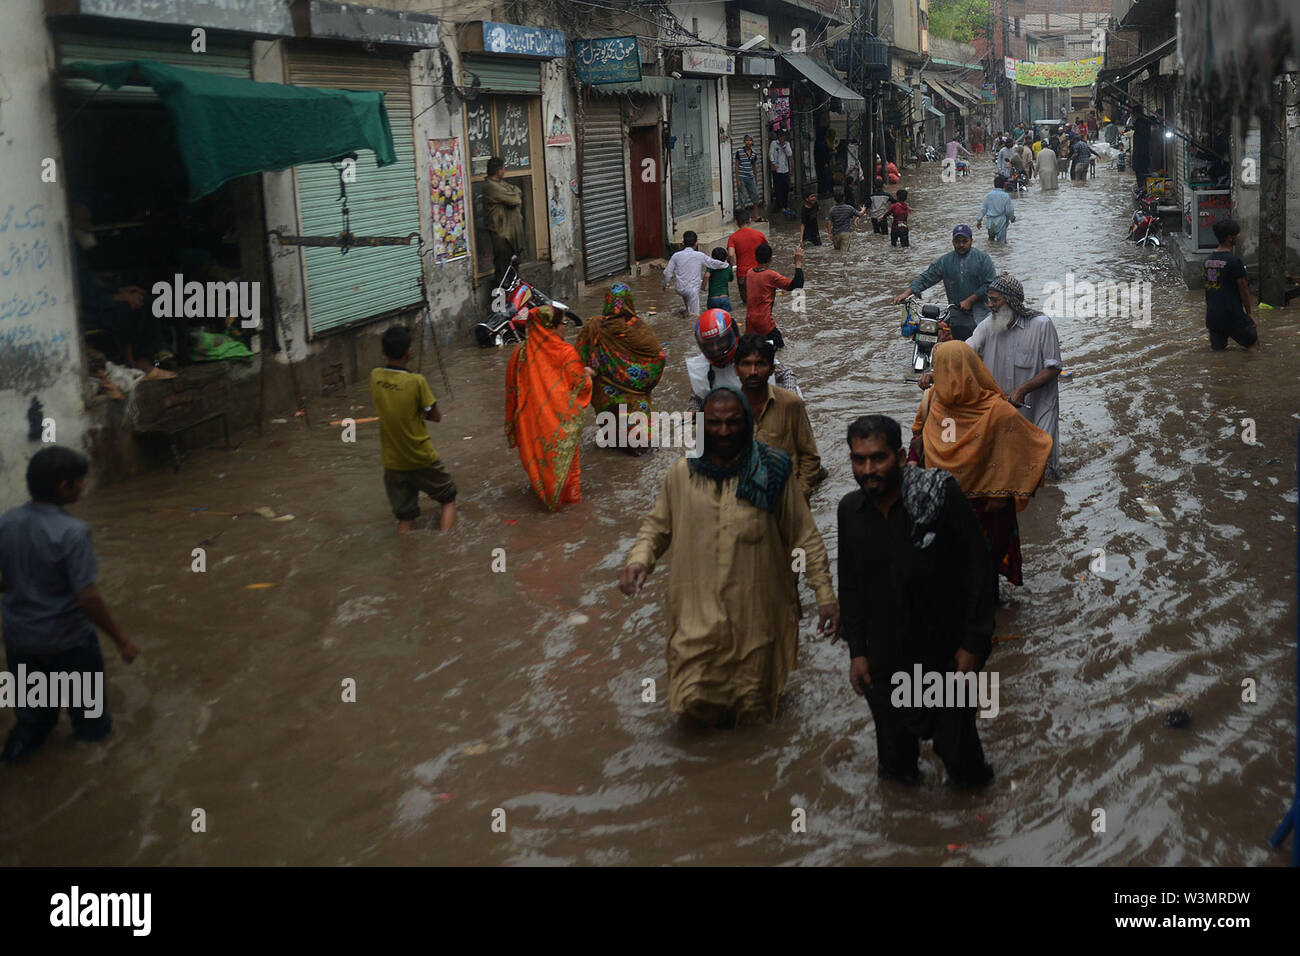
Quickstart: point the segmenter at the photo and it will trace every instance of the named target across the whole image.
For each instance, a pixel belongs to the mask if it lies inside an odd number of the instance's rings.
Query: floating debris
[[[246,585],[244,589],[256,590],[260,590],[273,588],[277,586],[277,582],[259,582]]]
[[[1157,505],[1156,505],[1148,499],[1143,497],[1139,497],[1135,500],[1142,508],[1145,514],[1155,523],[1161,526],[1168,526],[1168,521]]]

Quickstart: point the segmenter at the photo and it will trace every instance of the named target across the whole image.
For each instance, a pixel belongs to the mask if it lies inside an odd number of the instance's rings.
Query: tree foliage
[[[991,0],[929,0],[929,30],[931,34],[957,42],[970,43],[975,36],[983,36],[987,33],[990,14]]]

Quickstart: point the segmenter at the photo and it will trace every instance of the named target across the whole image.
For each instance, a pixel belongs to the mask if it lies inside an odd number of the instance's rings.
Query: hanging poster
[[[508,102],[498,105],[498,134],[500,154],[508,170],[530,168],[531,148],[529,114],[523,102]]]
[[[1048,88],[1067,88],[1091,86],[1095,83],[1104,58],[1100,56],[1086,59],[1058,62],[1040,62],[1020,61],[1016,73],[1010,74],[1018,85]]]
[[[1006,77],[1014,81],[1017,77],[1017,69],[1020,62],[1018,59],[1011,57],[1004,57],[1004,72]]]
[[[981,103],[985,105],[996,103],[997,99],[996,94],[996,85],[991,83],[982,84],[981,91]]]
[[[493,154],[490,101],[484,97],[475,102],[468,104],[466,119],[471,169],[473,175],[482,175],[486,173],[487,162]]]
[[[790,131],[791,115],[789,88],[772,88],[770,95],[771,106],[770,113],[772,128],[777,131],[782,130]]]
[[[465,191],[465,178],[458,137],[428,141],[428,155],[434,244],[434,261],[441,264],[463,258],[469,255]]]

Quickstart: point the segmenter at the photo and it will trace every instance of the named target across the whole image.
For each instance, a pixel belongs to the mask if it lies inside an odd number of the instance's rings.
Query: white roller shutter
[[[766,171],[769,167],[761,104],[763,99],[760,80],[748,77],[730,77],[729,82],[730,129],[731,154],[727,158],[728,164],[732,164],[736,153],[742,148],[745,134],[753,137],[757,160],[755,168],[755,180],[760,196],[760,209],[766,204]],[[739,183],[734,186],[735,193],[739,195]],[[759,83],[759,89],[754,89],[755,83]]]
[[[618,97],[591,97],[584,109],[582,137],[581,194],[585,278],[588,282],[627,271],[629,264],[629,234],[625,187],[622,116]]]

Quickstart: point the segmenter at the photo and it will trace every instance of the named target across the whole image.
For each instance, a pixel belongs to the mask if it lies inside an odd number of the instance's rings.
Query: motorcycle
[[[519,256],[515,255],[492,293],[492,313],[488,322],[477,323],[474,329],[477,345],[482,348],[500,347],[505,344],[524,341],[528,309],[548,305],[577,328],[583,325],[582,319],[563,303],[552,299],[540,290],[522,281],[518,271]]]
[[[933,349],[938,344],[940,332],[940,323],[945,322],[953,307],[941,311],[937,305],[916,303],[920,306],[918,312],[913,312],[913,301],[909,299],[903,302],[903,320],[901,326],[901,337],[912,340],[913,346],[911,369],[919,375],[931,370],[933,363]]]
[[[1161,240],[1159,235],[1160,225],[1159,213],[1157,208],[1159,197],[1155,196],[1142,196],[1139,201],[1142,208],[1135,210],[1127,238],[1134,241],[1140,246],[1161,246]]]

